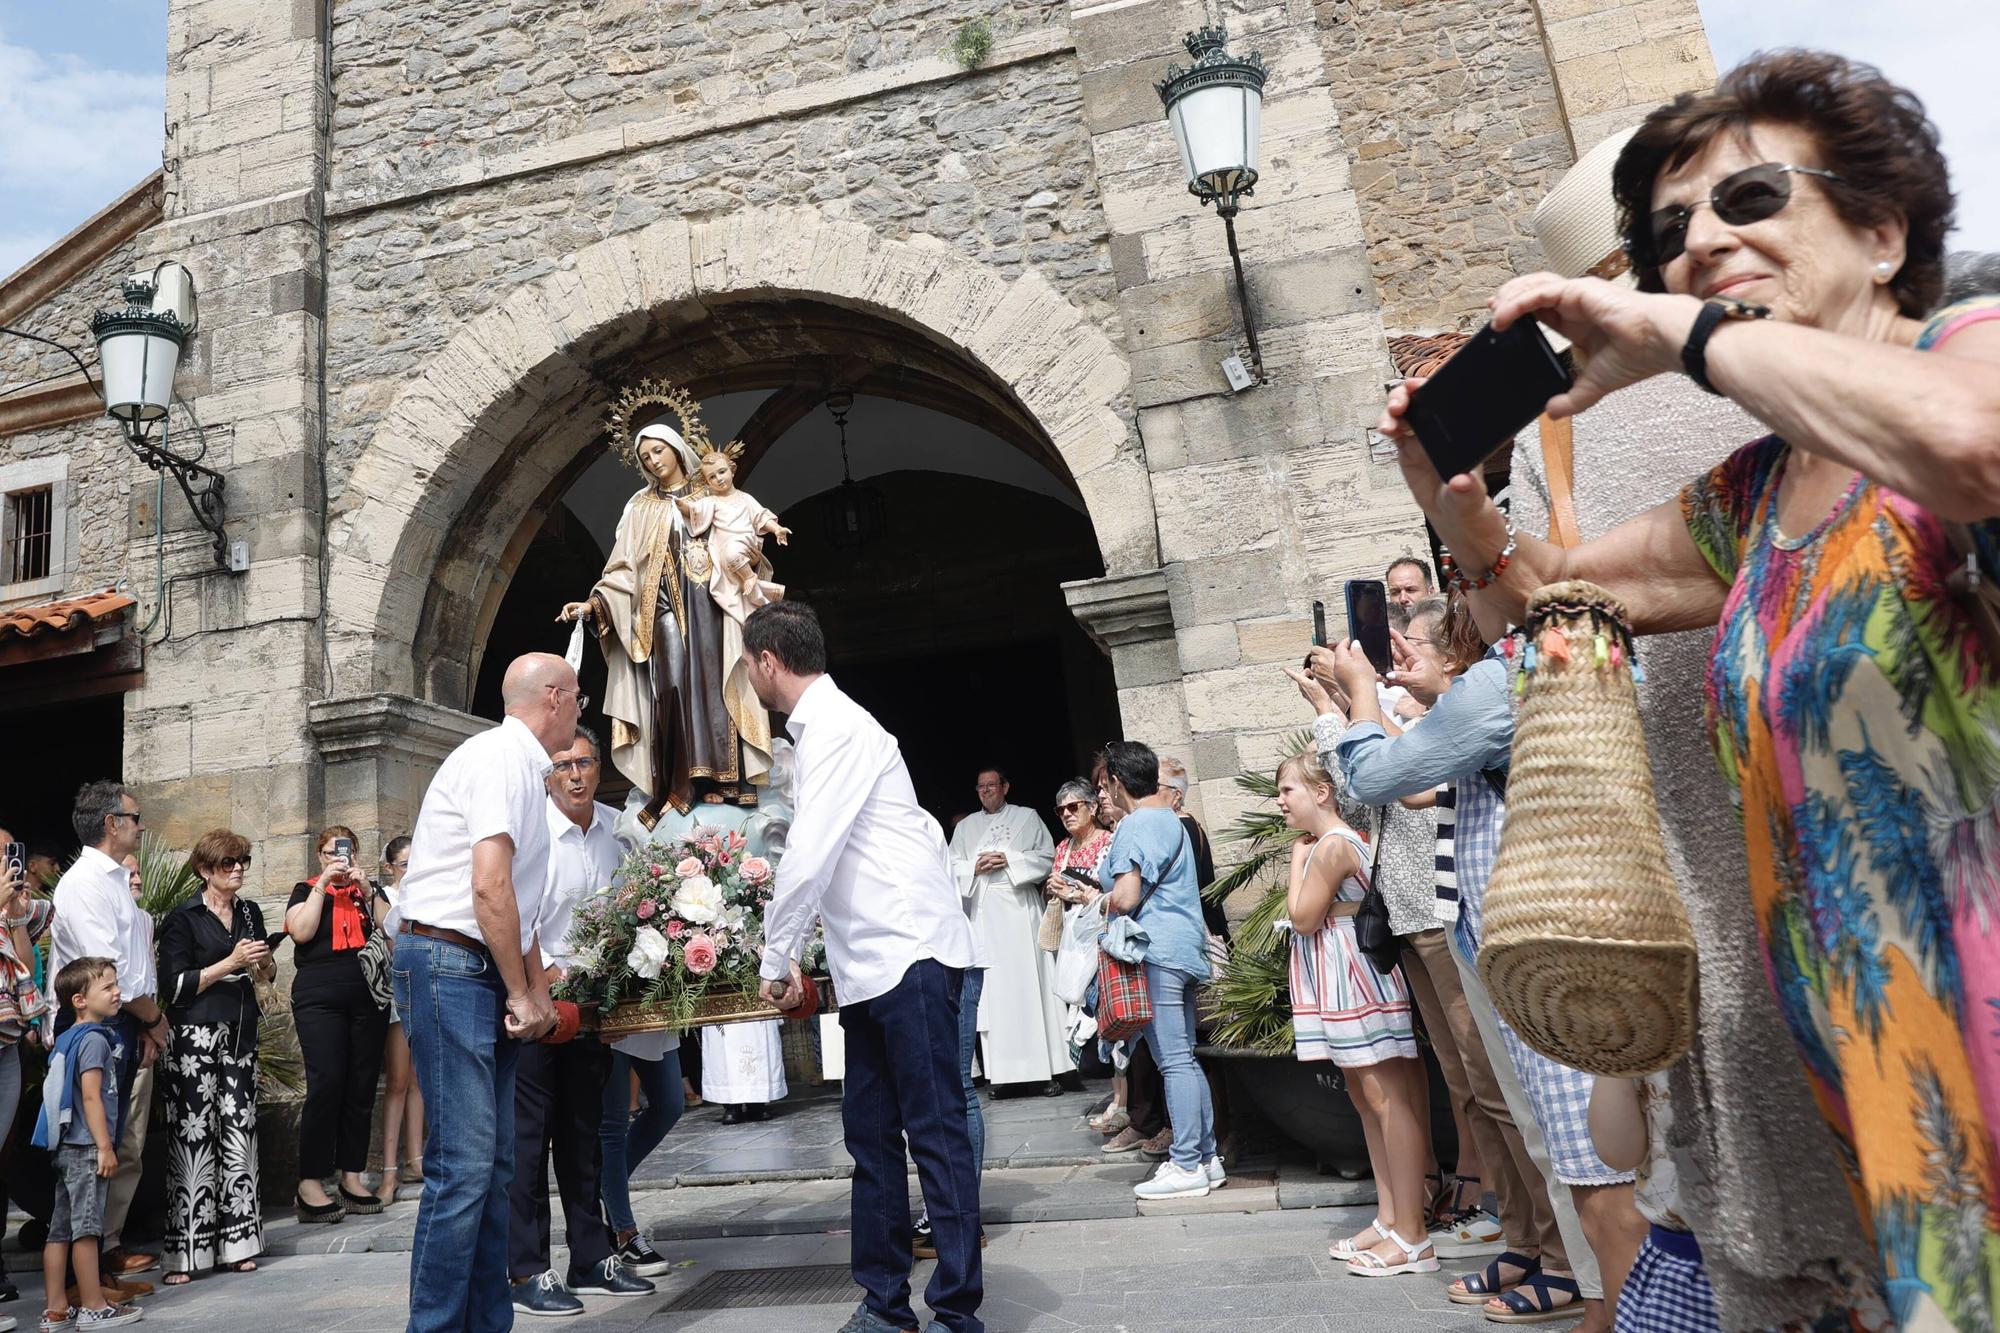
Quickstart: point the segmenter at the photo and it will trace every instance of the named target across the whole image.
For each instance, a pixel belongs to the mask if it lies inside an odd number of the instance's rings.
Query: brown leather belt
[[[490,956],[490,952],[483,942],[465,933],[450,928],[438,927],[419,922],[403,921],[400,934],[411,934],[433,938],[456,944],[483,955]]]

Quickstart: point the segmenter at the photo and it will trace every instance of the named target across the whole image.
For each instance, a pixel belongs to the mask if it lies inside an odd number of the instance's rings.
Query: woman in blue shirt
[[[1114,915],[1133,915],[1148,938],[1144,969],[1155,1017],[1143,1034],[1163,1075],[1173,1139],[1169,1158],[1152,1178],[1134,1187],[1140,1199],[1200,1196],[1225,1182],[1223,1167],[1215,1153],[1213,1108],[1207,1083],[1195,1060],[1196,984],[1210,975],[1195,858],[1167,791],[1159,785],[1157,755],[1147,746],[1134,742],[1113,742],[1104,751],[1107,789],[1114,804],[1126,813],[1117,825],[1105,865],[1112,887],[1107,911]]]

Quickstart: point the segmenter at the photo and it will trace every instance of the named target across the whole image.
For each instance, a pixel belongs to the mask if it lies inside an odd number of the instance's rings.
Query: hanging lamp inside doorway
[[[854,395],[842,388],[828,393],[825,403],[838,428],[844,477],[835,492],[828,514],[828,542],[835,549],[858,550],[879,539],[886,530],[886,499],[878,489],[855,481],[852,476],[847,443],[847,418],[854,404]]]

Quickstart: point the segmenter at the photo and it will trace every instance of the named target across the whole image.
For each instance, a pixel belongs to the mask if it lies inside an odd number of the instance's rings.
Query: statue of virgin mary
[[[701,800],[754,805],[770,765],[771,723],[740,670],[740,628],[724,615],[710,593],[709,557],[704,541],[690,533],[675,501],[703,495],[697,445],[706,443],[697,408],[684,391],[650,384],[621,399],[620,409],[649,402],[665,405],[679,418],[680,431],[659,420],[626,437],[619,424],[620,452],[647,482],[625,505],[603,573],[586,600],[565,605],[558,620],[592,619],[609,670],[604,711],[612,723],[611,757],[618,770],[647,796],[639,818],[650,829],[667,806],[684,813]],[[630,420],[623,409],[614,418]]]

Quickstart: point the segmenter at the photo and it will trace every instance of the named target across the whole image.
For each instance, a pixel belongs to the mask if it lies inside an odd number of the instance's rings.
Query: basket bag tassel
[[[1508,812],[1486,896],[1479,970],[1497,1008],[1529,1046],[1561,1064],[1603,1076],[1635,1077],[1667,1068],[1690,1049],[1695,1026],[1697,961],[1694,937],[1666,857],[1637,704],[1633,649],[1623,604],[1592,583],[1572,581],[1545,586],[1530,599],[1516,687],[1521,696],[1507,793]]]

